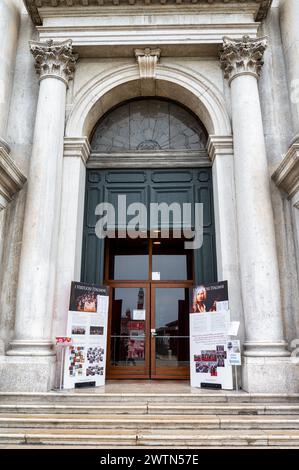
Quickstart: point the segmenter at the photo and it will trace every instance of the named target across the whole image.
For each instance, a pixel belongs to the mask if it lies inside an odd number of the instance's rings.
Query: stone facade
[[[93,128],[102,115],[124,100],[145,96],[173,99],[190,109],[203,123],[209,135],[207,150],[211,161],[213,176],[218,278],[228,280],[232,317],[241,321],[241,336],[243,344],[242,388],[250,392],[290,393],[299,391],[299,365],[291,360],[291,342],[299,336],[299,53],[299,4],[298,0],[186,1],[122,1],[98,0],[54,2],[49,0],[0,0],[0,35],[1,39],[0,98],[0,390],[43,391],[52,388],[55,363],[52,339],[65,329],[70,282],[80,279],[86,165],[90,155],[89,139]]]

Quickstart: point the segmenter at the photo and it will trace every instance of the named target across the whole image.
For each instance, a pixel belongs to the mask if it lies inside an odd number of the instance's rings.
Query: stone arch
[[[124,101],[146,95],[168,98],[176,97],[176,101],[192,111],[203,123],[210,135],[226,136],[231,134],[231,125],[229,116],[227,112],[223,96],[214,84],[197,72],[180,65],[162,63],[157,66],[155,85],[150,88],[150,93],[146,93],[145,82],[140,77],[137,65],[122,66],[114,70],[109,70],[96,76],[88,82],[80,89],[75,97],[75,101],[66,126],[66,137],[88,137],[99,118],[110,109]]]

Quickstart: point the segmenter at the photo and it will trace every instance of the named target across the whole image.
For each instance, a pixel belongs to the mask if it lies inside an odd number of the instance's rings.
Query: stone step
[[[51,403],[58,404],[71,404],[100,405],[108,403],[129,403],[133,404],[152,403],[180,403],[184,404],[201,403],[291,403],[295,403],[299,404],[299,394],[251,394],[244,392],[211,391],[207,392],[199,389],[194,389],[189,393],[105,393],[104,388],[101,392],[97,389],[93,389],[88,392],[82,392],[82,390],[38,393],[28,392],[19,393],[9,392],[4,392],[0,393],[0,404],[12,404],[16,403],[29,404],[47,404]]]
[[[13,413],[46,414],[79,414],[83,415],[96,414],[102,415],[111,414],[123,415],[134,414],[148,414],[148,406],[146,402],[140,405],[125,404],[121,405],[117,403],[110,403],[103,405],[96,405],[58,404],[21,404],[5,404],[0,405],[0,418],[3,413]]]
[[[226,415],[299,415],[299,404],[274,403],[270,404],[266,403],[241,403],[233,404],[229,403],[225,404],[213,403],[208,402],[207,404],[199,403],[186,405],[174,403],[152,403],[145,403],[133,405],[129,403],[123,404],[111,403],[100,405],[56,404],[0,404],[0,417],[2,413],[55,414],[78,414],[87,415],[91,414],[104,415],[108,414],[127,415],[160,414],[175,415],[179,414],[186,415],[209,415],[213,414]]]
[[[136,447],[164,448],[184,448],[235,447],[251,447],[255,448],[270,447],[299,448],[299,431],[263,430],[199,430],[195,432],[191,430],[151,430],[141,429],[137,431],[131,430],[70,430],[66,431],[58,429],[52,430],[29,429],[23,430],[18,429],[12,430],[0,428],[0,443],[1,447],[9,445],[26,447],[35,446],[61,447],[65,446],[99,448],[121,448]]]
[[[173,405],[153,403],[155,404],[148,404],[148,413],[151,414],[191,414],[193,415],[198,414],[237,415],[294,415],[299,415],[299,404],[294,404],[276,403],[270,404],[266,403],[262,404],[250,404],[246,403],[232,404],[231,403],[225,404],[211,403],[203,404],[183,405],[171,404]]]
[[[24,415],[7,414],[2,414],[0,417],[0,428],[7,428],[62,429],[74,431],[81,429],[105,429],[126,430],[150,429],[154,430],[167,429],[179,430],[188,429],[200,430],[207,429],[258,429],[299,430],[299,417],[291,415],[278,416],[241,416],[229,415],[225,416],[213,415],[201,415],[196,416],[186,415],[107,415],[103,416],[97,415],[90,415],[86,417],[79,415],[36,415],[22,414]]]

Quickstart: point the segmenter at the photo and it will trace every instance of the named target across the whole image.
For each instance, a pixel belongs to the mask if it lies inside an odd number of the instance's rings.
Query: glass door
[[[132,284],[120,283],[116,286],[111,287],[109,329],[110,334],[108,340],[108,378],[148,378],[150,371],[150,343],[149,288],[148,284]]]
[[[169,379],[174,378],[189,379],[189,373],[189,284],[181,284],[175,283],[162,285],[156,284],[152,284],[151,289],[151,377]]]
[[[184,249],[183,240],[153,240],[148,238],[139,240],[110,240],[107,248],[106,267],[106,281],[110,288],[109,330],[107,354],[107,378],[145,378],[166,379],[177,378],[187,379],[189,375],[189,289],[193,283],[192,253]]]

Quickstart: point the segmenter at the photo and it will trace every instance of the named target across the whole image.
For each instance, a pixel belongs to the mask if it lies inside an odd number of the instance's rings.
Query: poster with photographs
[[[232,367],[229,365],[227,351],[227,335],[230,322],[230,317],[228,297],[227,282],[222,282],[197,286],[192,289],[192,303],[190,307],[190,370],[191,386],[196,387],[212,387],[226,389],[233,389]]]
[[[91,384],[98,386],[105,384],[105,372],[108,316],[109,296],[109,288],[104,286],[96,286],[88,284],[76,282],[72,282],[70,301],[70,309],[68,313],[68,318],[67,333],[72,339],[72,345],[67,351],[65,357],[64,380],[64,389],[74,388],[78,384]]]
[[[225,310],[229,310],[228,291],[228,285],[226,280],[221,282],[197,285],[192,290],[192,294],[190,297],[192,303],[190,306],[190,312],[195,313],[212,312]]]

